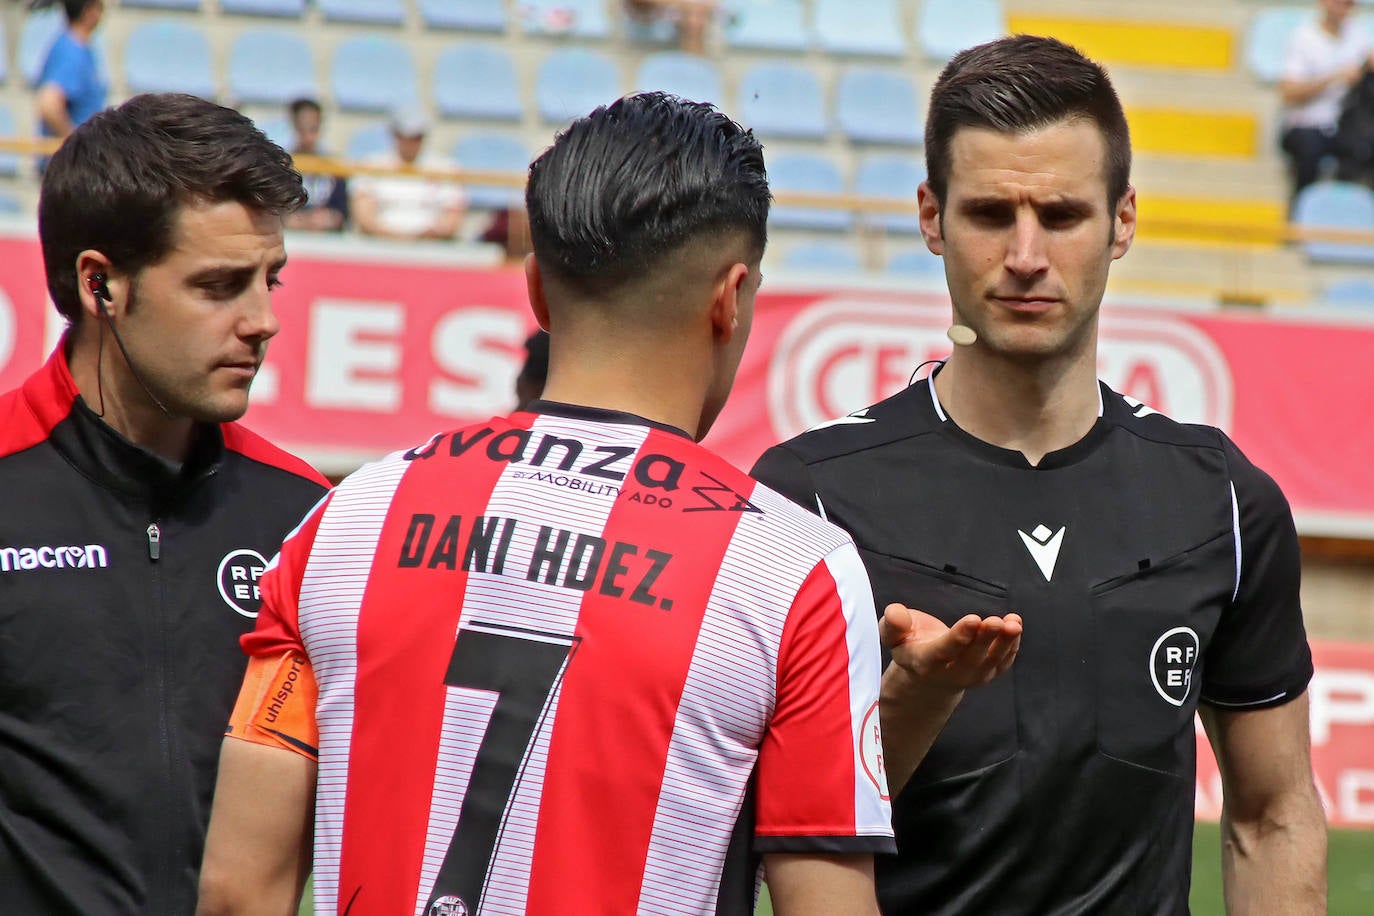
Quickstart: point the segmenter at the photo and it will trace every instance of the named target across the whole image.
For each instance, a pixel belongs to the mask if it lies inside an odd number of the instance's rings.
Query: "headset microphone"
[[[103,273],[96,272],[88,278],[88,288],[95,298],[103,316],[135,380],[157,407],[167,416],[171,416],[171,412],[166,407],[153,393],[140,374],[129,355],[114,324],[107,304],[112,298],[108,288],[107,279]],[[103,394],[101,415],[103,416]]]

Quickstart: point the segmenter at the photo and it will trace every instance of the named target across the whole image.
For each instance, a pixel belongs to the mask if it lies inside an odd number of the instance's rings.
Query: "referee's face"
[[[980,345],[1006,357],[1032,359],[1072,357],[1095,359],[1096,321],[1111,261],[1124,255],[1133,240],[1135,218],[1133,190],[1114,206],[1108,206],[1106,141],[1091,121],[1074,119],[1026,133],[1009,134],[981,128],[962,128],[953,136],[946,194],[942,207],[926,184],[920,189],[922,229],[931,250],[942,256],[956,320],[976,330]]]

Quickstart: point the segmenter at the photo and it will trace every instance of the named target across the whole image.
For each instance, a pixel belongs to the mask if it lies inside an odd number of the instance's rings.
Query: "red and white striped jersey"
[[[513,914],[744,913],[752,910],[760,852],[890,852],[893,848],[876,713],[880,660],[873,596],[860,559],[847,534],[788,502],[679,432],[630,415],[537,401],[534,410],[445,434],[363,469],[341,484],[291,536],[264,576],[262,614],[243,646],[254,657],[304,650],[317,681],[318,769],[314,890],[317,913]]]

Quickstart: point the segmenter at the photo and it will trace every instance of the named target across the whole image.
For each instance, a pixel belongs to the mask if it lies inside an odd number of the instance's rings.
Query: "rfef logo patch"
[[[229,553],[221,560],[217,573],[217,583],[220,595],[229,607],[242,616],[252,619],[257,617],[261,606],[260,579],[267,564],[266,559],[254,549],[240,548]]]
[[[1153,685],[1160,696],[1172,705],[1183,707],[1191,689],[1192,679],[1200,651],[1200,641],[1196,631],[1184,626],[1168,630],[1155,642],[1150,661],[1150,674]]]
[[[890,801],[890,793],[885,766],[879,719],[879,705],[876,701],[867,712],[861,725],[860,740],[860,755],[865,774],[879,790],[883,801]]]

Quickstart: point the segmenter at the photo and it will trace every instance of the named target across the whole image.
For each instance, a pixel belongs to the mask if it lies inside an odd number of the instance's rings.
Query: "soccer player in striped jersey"
[[[353,474],[306,518],[265,573],[259,626],[243,643],[252,660],[226,742],[203,874],[201,913],[292,912],[313,856],[316,913],[447,914],[749,914],[765,873],[779,916],[877,914],[871,856],[893,849],[878,711],[880,651],[871,589],[855,546],[843,532],[764,487],[699,445],[727,398],[750,328],[770,200],[761,148],[751,134],[708,106],[653,93],[625,98],[573,124],[532,166],[527,194],[534,252],[526,267],[533,310],[552,338],[544,397],[512,415],[437,435]]]

